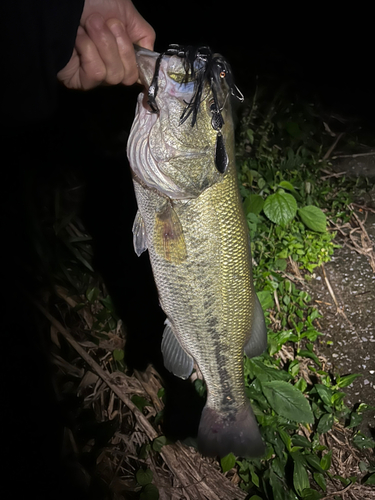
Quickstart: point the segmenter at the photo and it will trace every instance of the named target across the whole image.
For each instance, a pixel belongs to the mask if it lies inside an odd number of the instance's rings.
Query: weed
[[[327,213],[332,219],[350,220],[347,205],[350,200],[346,190],[342,190],[343,181],[321,180],[322,148],[326,138],[318,125],[315,109],[303,103],[285,105],[278,94],[265,111],[258,102],[252,102],[244,117],[240,131],[237,160],[245,213],[251,236],[254,265],[254,279],[269,329],[267,353],[251,360],[245,357],[245,372],[246,392],[251,401],[267,447],[266,456],[261,460],[237,460],[238,473],[242,481],[240,487],[251,494],[251,500],[269,499],[318,499],[324,497],[330,477],[331,453],[320,441],[320,436],[330,430],[337,422],[346,422],[348,427],[357,427],[365,407],[351,410],[343,403],[345,394],[340,390],[353,382],[360,375],[354,374],[332,380],[332,375],[324,369],[313,344],[321,334],[315,326],[319,313],[311,304],[311,297],[292,282],[303,282],[303,278],[310,279],[315,268],[328,261],[337,246],[334,242],[335,233],[327,231]],[[355,447],[374,447],[374,442],[357,432],[353,440]],[[221,460],[223,471],[227,470],[235,458],[229,456]],[[344,485],[356,480],[337,477]],[[369,475],[367,481],[373,481],[373,475]]]

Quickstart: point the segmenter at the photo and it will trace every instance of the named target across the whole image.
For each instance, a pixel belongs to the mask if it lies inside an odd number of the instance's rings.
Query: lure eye
[[[226,71],[224,70],[223,69],[220,73],[220,78],[224,79],[226,75]]]

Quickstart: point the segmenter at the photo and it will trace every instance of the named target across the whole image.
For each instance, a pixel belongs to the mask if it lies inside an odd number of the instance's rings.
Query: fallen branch
[[[351,488],[352,488],[353,484],[354,483],[350,483],[348,486],[341,490],[333,492],[322,498],[321,500],[328,500],[328,499],[337,495],[339,496],[339,495],[341,496]]]
[[[332,298],[335,304],[338,315],[339,314],[347,321],[349,325],[353,328],[353,325],[347,317],[345,313],[341,307],[340,306],[337,300],[333,290],[326,273],[325,269],[324,264],[321,264],[321,268],[323,273],[323,275],[328,291]]]
[[[59,332],[84,360],[90,367],[107,385],[119,398],[133,413],[136,417],[140,425],[151,441],[156,438],[158,434],[143,414],[137,407],[123,392],[113,381],[111,376],[108,372],[103,370],[96,362],[77,342],[66,328],[53,316],[38,302],[30,297],[32,302]]]
[[[375,154],[375,150],[374,152],[370,152],[353,154],[341,155],[333,156],[332,159],[345,158],[354,158],[368,156],[374,156]]]
[[[372,208],[364,205],[360,205],[355,203],[350,204],[354,207],[358,208],[359,210],[368,211],[374,213],[375,213],[375,209]]]
[[[336,147],[339,141],[344,134],[343,132],[337,136],[335,140],[331,146],[328,150],[323,157],[323,161],[328,159]]]

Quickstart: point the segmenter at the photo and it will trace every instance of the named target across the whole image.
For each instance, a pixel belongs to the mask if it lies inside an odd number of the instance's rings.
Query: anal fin
[[[194,360],[184,349],[175,335],[168,319],[165,321],[166,326],[163,333],[163,336],[161,346],[165,367],[176,376],[186,380],[192,373],[194,365]]]
[[[261,305],[257,296],[255,294],[255,301],[253,313],[253,320],[249,340],[245,345],[244,350],[246,354],[249,358],[255,357],[260,355],[264,352],[267,347],[267,330],[263,310]]]
[[[138,210],[134,221],[132,230],[133,234],[133,241],[134,249],[138,257],[147,250],[147,239],[145,225],[144,221],[141,215],[139,210]]]

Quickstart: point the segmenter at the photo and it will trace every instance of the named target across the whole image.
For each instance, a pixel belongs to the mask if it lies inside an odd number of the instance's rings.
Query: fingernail
[[[92,28],[100,30],[102,29],[105,21],[103,17],[98,13],[93,13],[92,16],[91,14],[87,20],[87,24],[88,22]]]
[[[116,37],[122,37],[125,31],[123,24],[120,22],[115,22],[117,23],[110,24],[109,27],[111,31],[114,35]]]

